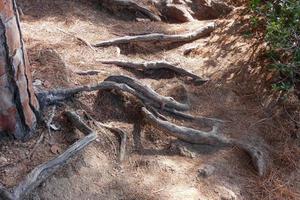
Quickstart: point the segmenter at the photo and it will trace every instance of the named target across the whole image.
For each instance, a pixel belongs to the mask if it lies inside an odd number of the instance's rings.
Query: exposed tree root
[[[214,126],[213,129],[209,132],[201,131],[181,126],[178,126],[167,121],[159,119],[156,117],[149,111],[144,107],[143,106],[142,111],[142,112],[146,120],[156,127],[177,138],[189,143],[200,144],[221,145],[227,145],[230,141],[224,137],[221,136],[217,134],[218,127]]]
[[[89,144],[96,139],[97,136],[95,132],[91,129],[82,121],[78,115],[73,112],[66,112],[66,115],[75,127],[85,134],[86,136],[72,145],[63,153],[57,157],[45,163],[38,166],[29,173],[22,182],[20,182],[18,186],[17,185],[11,193],[3,187],[0,187],[0,194],[2,199],[13,200],[18,200],[22,199],[44,181],[61,167],[81,150]]]
[[[29,160],[32,157],[37,148],[44,139],[45,133],[46,132],[42,132],[39,138],[31,151],[28,156]],[[53,106],[50,116],[46,124],[49,136],[51,137],[51,128],[50,126],[52,122],[55,115],[56,106]]]
[[[107,7],[123,7],[130,10],[134,10],[141,13],[150,19],[150,20],[155,21],[161,21],[161,20],[160,16],[159,16],[150,10],[146,7],[138,4],[131,0],[104,0],[104,3],[107,4]]]
[[[200,125],[207,126],[218,126],[221,124],[228,122],[229,121],[222,120],[217,118],[213,118],[200,116],[194,116],[187,113],[182,112],[174,109],[166,108],[163,110],[175,117],[194,122],[196,122]]]
[[[120,148],[119,161],[121,162],[125,159],[126,153],[127,134],[126,132],[118,128],[107,125],[100,122],[98,122],[96,123],[103,127],[113,132],[117,133],[119,138],[120,138]]]
[[[208,80],[206,80],[200,77],[195,74],[184,69],[176,66],[167,62],[162,61],[150,62],[146,62],[142,63],[125,61],[119,60],[100,60],[101,63],[106,64],[111,64],[116,65],[120,67],[123,67],[141,71],[144,72],[146,72],[150,70],[167,69],[174,71],[177,74],[183,76],[191,77],[195,82],[200,82],[204,83]]]
[[[182,126],[179,126],[167,121],[162,120],[156,117],[149,111],[143,106],[142,112],[146,120],[151,124],[161,130],[183,141],[194,144],[206,144],[218,146],[236,146],[243,150],[250,155],[253,164],[259,175],[262,176],[266,173],[267,167],[268,156],[266,154],[263,150],[252,145],[244,142],[242,142],[227,138],[221,135],[217,134],[217,128],[215,125],[210,132],[206,132]]]
[[[123,76],[122,75],[118,76],[111,76],[104,80],[107,81],[112,81],[118,83],[123,83],[127,85],[143,95],[144,96],[159,104],[162,109],[167,108],[171,108],[184,111],[189,109],[189,105],[184,103],[177,102],[176,100],[171,97],[169,97],[161,96],[148,86],[144,85],[137,80],[127,76]]]
[[[83,86],[67,89],[61,89],[44,92],[37,93],[37,96],[40,102],[40,104],[44,106],[54,104],[69,98],[78,93],[86,91],[86,92],[98,90],[110,90],[114,89],[120,91],[127,92],[137,97],[142,100],[145,104],[149,104],[155,107],[160,108],[171,108],[179,110],[186,110],[190,107],[186,104],[180,103],[176,101],[170,97],[165,97],[160,95],[150,88],[151,87],[144,86],[136,80],[125,76],[110,76],[105,81],[95,85],[89,85]]]
[[[159,33],[155,33],[143,35],[131,36],[126,36],[113,39],[100,42],[93,45],[95,47],[99,47],[124,44],[135,42],[177,42],[175,43],[182,42],[190,42],[198,39],[205,36],[209,35],[216,27],[215,23],[212,22],[203,27],[200,28],[195,31],[189,33],[174,35],[168,35]]]
[[[99,127],[107,129],[112,132],[117,133],[120,140],[120,147],[119,156],[119,160],[121,163],[124,159],[126,154],[126,148],[127,138],[128,134],[126,132],[119,128],[102,123],[96,120],[89,114],[85,111],[83,111],[85,116],[90,120],[96,125]]]
[[[218,124],[225,122],[216,118],[197,117],[178,111],[179,110],[187,110],[188,108],[187,104],[182,104],[169,97],[165,97],[158,94],[150,88],[141,84],[137,80],[124,76],[110,76],[104,82],[94,85],[83,86],[75,88],[50,91],[38,94],[39,100],[47,102],[46,104],[56,103],[70,97],[79,92],[99,90],[115,90],[129,93],[142,101],[143,103],[149,110],[144,107],[142,108],[142,112],[146,120],[156,127],[177,138],[184,141],[195,144],[206,144],[220,146],[236,146],[243,150],[249,154],[255,167],[260,175],[264,175],[267,169],[267,156],[263,150],[250,144],[227,138],[217,134]],[[208,132],[198,130],[173,124],[167,121],[165,117],[158,112],[155,108],[161,108],[161,110],[186,119],[199,122],[209,126],[213,126],[212,131]],[[123,138],[125,142],[121,143],[121,152],[123,147],[125,148],[126,139]],[[124,158],[122,151],[120,154],[120,161]],[[122,136],[127,134],[121,134],[121,142],[122,140]],[[105,127],[110,129],[112,127]],[[153,113],[148,110],[154,111]]]

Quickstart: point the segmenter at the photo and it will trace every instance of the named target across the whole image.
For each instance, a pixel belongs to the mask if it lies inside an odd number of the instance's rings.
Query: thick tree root
[[[124,44],[135,42],[170,42],[174,43],[185,42],[190,42],[206,36],[210,34],[216,27],[215,23],[212,22],[203,27],[200,28],[193,32],[189,33],[174,35],[169,35],[157,33],[148,34],[144,35],[130,36],[126,36],[113,39],[100,42],[93,45],[95,47],[99,47]]]
[[[207,132],[181,126],[178,126],[167,121],[163,120],[160,119],[156,117],[149,111],[144,107],[143,106],[142,111],[142,112],[144,116],[148,123],[149,122],[154,126],[164,131],[170,135],[175,137],[186,142],[195,144],[199,144],[220,145],[228,145],[230,142],[230,140],[217,134],[218,127],[214,126],[213,129],[209,132]]]
[[[143,106],[142,112],[147,122],[148,122],[155,127],[167,133],[168,134],[181,140],[193,144],[207,144],[217,146],[227,146],[229,147],[236,146],[243,150],[250,155],[253,164],[259,175],[262,176],[266,173],[267,169],[267,165],[268,157],[265,152],[258,148],[250,144],[242,142],[227,138],[221,135],[217,134],[217,128],[215,125],[210,132],[206,132],[182,126],[179,126],[170,122],[162,120],[156,117],[149,111]]]
[[[230,122],[228,121],[223,120],[216,118],[207,117],[201,116],[194,116],[190,114],[186,113],[173,109],[168,108],[164,108],[163,112],[164,111],[173,116],[174,117],[193,122],[197,122],[199,125],[204,126],[218,126],[224,123]]]
[[[152,62],[146,62],[142,63],[125,61],[117,60],[100,60],[101,63],[106,64],[111,64],[126,68],[137,70],[144,72],[150,71],[151,70],[168,69],[173,71],[177,74],[181,76],[185,76],[190,77],[196,82],[200,82],[204,83],[208,80],[206,80],[200,77],[195,74],[184,69],[176,66],[167,62],[162,61]]]
[[[10,200],[20,200],[24,198],[28,194],[31,192],[44,181],[55,172],[65,164],[69,160],[89,144],[96,139],[97,136],[95,132],[91,129],[83,122],[81,121],[80,117],[76,114],[72,112],[66,112],[66,115],[73,125],[82,132],[86,135],[84,138],[76,142],[72,145],[63,153],[57,157],[45,163],[38,166],[30,172],[22,182],[11,192],[0,186],[0,198]]]
[[[56,103],[70,97],[80,92],[99,90],[115,90],[129,93],[142,101],[144,105],[152,111],[154,110],[155,115],[149,111],[144,107],[142,108],[142,112],[146,120],[156,127],[177,138],[186,142],[196,144],[206,144],[218,146],[227,146],[231,147],[236,146],[245,151],[251,157],[253,164],[260,175],[265,175],[267,168],[267,163],[268,157],[262,149],[248,143],[227,138],[221,135],[217,134],[219,124],[225,122],[216,118],[197,117],[178,111],[179,110],[184,110],[189,109],[187,105],[177,102],[169,97],[161,96],[150,88],[129,77],[123,76],[110,76],[104,82],[94,85],[83,86],[75,88],[50,91],[38,94],[39,100],[48,104]],[[155,108],[161,108],[161,111],[165,111],[177,116],[193,121],[202,123],[209,126],[213,126],[212,131],[208,132],[198,130],[186,127],[176,125],[167,121],[165,117],[155,110]],[[121,152],[123,147],[121,141]]]
[[[166,107],[167,108],[172,108],[178,110],[184,111],[189,109],[189,105],[187,104],[182,103],[178,102],[174,99],[172,97],[168,97],[162,96],[157,93],[152,89],[148,86],[144,85],[137,80],[127,76],[123,76],[121,75],[119,76],[111,76],[104,80],[107,81],[112,81],[118,83],[123,83],[127,85],[143,95],[144,96],[159,104],[162,109]]]
[[[176,101],[170,97],[165,97],[160,95],[150,88],[151,87],[143,86],[141,83],[134,79],[130,78],[126,76],[110,76],[105,81],[95,85],[89,85],[83,86],[67,89],[61,89],[44,92],[37,93],[37,96],[40,102],[40,104],[44,106],[58,103],[64,100],[69,98],[78,93],[86,91],[86,92],[98,90],[110,90],[114,89],[120,91],[127,92],[137,97],[142,100],[145,104],[149,104],[157,108],[170,108],[180,110],[186,110],[190,107],[186,104],[180,103]]]

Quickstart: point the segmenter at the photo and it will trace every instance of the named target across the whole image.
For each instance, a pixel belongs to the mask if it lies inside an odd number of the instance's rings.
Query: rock
[[[198,171],[198,173],[199,171],[198,176],[200,176],[204,178],[206,178],[210,176],[214,173],[215,169],[215,167],[211,165],[202,165]]]
[[[188,10],[188,7],[184,6],[185,5],[175,4],[167,4],[163,12],[165,13],[165,16],[169,21],[174,22],[189,22],[194,21],[194,19]]]

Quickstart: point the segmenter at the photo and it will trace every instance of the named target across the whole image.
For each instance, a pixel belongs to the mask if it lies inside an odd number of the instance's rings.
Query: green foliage
[[[253,19],[256,19],[259,17],[263,19],[261,24],[265,26],[266,33],[265,34],[265,39],[269,47],[268,55],[273,64],[272,63],[272,68],[277,70],[280,72],[282,79],[279,83],[274,84],[273,88],[286,91],[293,88],[300,80],[300,0],[275,0],[271,1],[251,0],[250,7],[254,14]],[[257,27],[257,19],[255,24]]]

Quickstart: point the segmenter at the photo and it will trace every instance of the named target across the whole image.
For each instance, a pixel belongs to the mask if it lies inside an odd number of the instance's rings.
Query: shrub
[[[279,72],[281,78],[279,82],[273,84],[273,88],[275,89],[287,91],[293,89],[300,81],[300,0],[275,0],[271,1],[251,0],[250,6],[253,13],[253,20],[256,21],[260,18],[260,25],[265,26],[265,40],[268,46],[268,52],[267,54],[272,63],[271,67]]]

